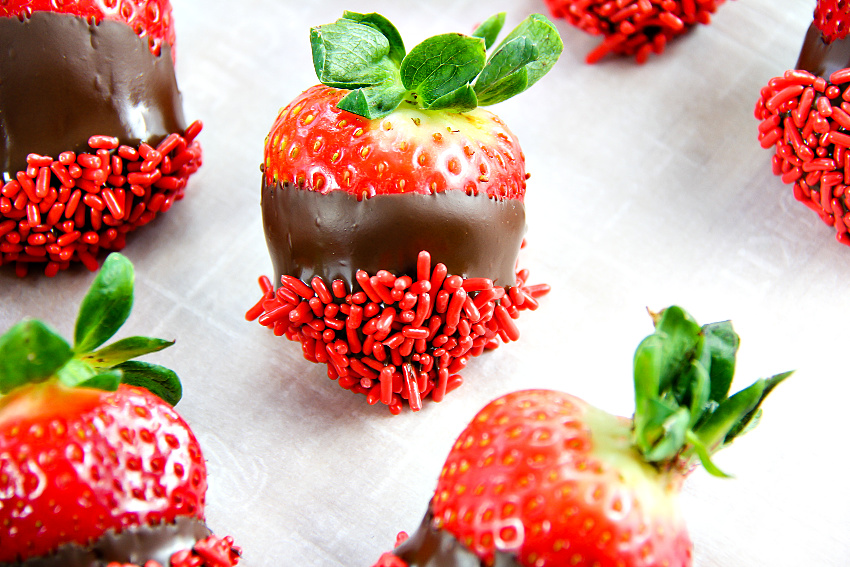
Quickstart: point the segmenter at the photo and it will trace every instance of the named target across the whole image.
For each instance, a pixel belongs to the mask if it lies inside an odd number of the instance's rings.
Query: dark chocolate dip
[[[424,249],[430,253],[433,266],[440,262],[447,266],[449,274],[470,278],[479,277],[490,278],[498,285],[506,287],[516,285],[516,260],[526,229],[524,204],[517,200],[496,200],[483,195],[472,196],[454,190],[428,195],[413,193],[375,196],[360,200],[346,192],[337,190],[322,194],[297,187],[290,183],[269,185],[264,182],[262,189],[262,213],[267,243],[277,277],[288,274],[308,283],[315,276],[321,276],[328,283],[335,279],[343,279],[352,289],[356,271],[362,269],[372,275],[383,269],[398,275],[415,275],[418,253]]]
[[[807,32],[795,68],[808,71],[818,76],[828,78],[834,72],[841,69],[850,67],[850,38],[839,39],[827,44],[820,31],[813,22]]]
[[[26,154],[36,153],[57,158],[62,151],[91,151],[86,142],[91,135],[115,136],[123,143],[136,147],[141,140],[154,145],[171,132],[183,132],[186,126],[169,45],[163,44],[159,57],[150,52],[147,40],[139,37],[126,23],[104,19],[98,25],[73,15],[37,11],[22,21],[12,17],[0,17],[0,173],[8,176],[26,168]]]
[[[485,563],[456,539],[453,535],[443,530],[436,529],[433,525],[433,517],[430,507],[416,532],[407,540],[396,548],[392,553],[403,560],[411,567],[484,567]],[[504,552],[496,551],[492,567],[521,567],[515,556]]]
[[[212,534],[203,522],[194,518],[178,517],[174,524],[163,524],[151,527],[139,526],[128,528],[120,533],[108,532],[87,548],[74,544],[68,544],[61,547],[53,554],[14,564],[0,563],[0,567],[106,567],[110,562],[129,563],[142,566],[149,560],[153,560],[164,566],[170,565],[170,556],[179,551],[192,549],[196,542]]]

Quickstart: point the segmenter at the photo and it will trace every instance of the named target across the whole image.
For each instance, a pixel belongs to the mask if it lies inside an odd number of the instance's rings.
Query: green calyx
[[[697,458],[708,472],[716,476],[727,476],[711,461],[711,455],[754,427],[761,414],[760,404],[775,387],[792,373],[788,372],[762,379],[729,397],[729,391],[734,373],[739,338],[728,321],[699,326],[682,308],[672,306],[653,316],[656,331],[642,341],[634,355],[634,376],[636,407],[634,416],[633,443],[648,462],[663,468],[678,467],[687,470]]]
[[[333,23],[312,28],[310,35],[314,66],[320,82],[331,87],[352,90],[338,104],[339,108],[371,119],[386,116],[406,100],[425,110],[469,111],[479,106],[496,104],[526,90],[551,69],[563,50],[563,43],[554,25],[544,15],[532,14],[507,35],[497,47],[488,53],[504,25],[505,13],[499,13],[487,19],[470,35],[455,33],[442,34],[427,39],[406,52],[401,35],[390,21],[377,13],[363,14],[345,11],[342,18]]]
[[[51,327],[38,319],[25,319],[15,325],[0,337],[0,395],[4,395],[21,386],[56,379],[67,387],[86,387],[114,391],[121,383],[145,387],[171,405],[175,405],[182,397],[182,388],[178,377],[173,371],[158,365],[132,360],[139,356],[161,350],[172,345],[174,341],[138,336],[128,337],[103,346],[125,322],[131,311],[133,302],[134,270],[130,261],[121,254],[113,253],[107,257],[81,304],[75,326],[73,347]]]

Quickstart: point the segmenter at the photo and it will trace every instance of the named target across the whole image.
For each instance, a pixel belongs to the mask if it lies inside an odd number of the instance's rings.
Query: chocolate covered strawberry
[[[603,41],[586,56],[587,63],[596,63],[607,55],[634,56],[638,63],[645,63],[651,53],[661,54],[669,41],[688,32],[696,25],[710,23],[711,16],[725,0],[545,0],[553,16],[563,18],[571,24],[590,34],[603,36]]]
[[[514,321],[522,310],[537,308],[536,298],[549,287],[526,285],[527,271],[517,271],[517,256],[526,230],[524,200],[527,177],[522,150],[516,137],[497,116],[478,106],[495,104],[530,87],[554,65],[563,47],[556,30],[544,16],[531,15],[489,52],[501,30],[505,15],[499,14],[482,23],[471,36],[453,33],[431,37],[407,52],[396,28],[381,15],[346,12],[339,21],[311,30],[314,65],[321,84],[310,88],[281,110],[266,140],[262,184],[262,209],[266,238],[279,285],[261,277],[263,297],[246,316],[301,344],[306,359],[328,365],[328,375],[346,389],[365,394],[370,405],[380,401],[397,414],[406,400],[415,411],[428,396],[438,401],[462,382],[459,374],[470,358],[520,336]]]
[[[25,275],[30,264],[39,265],[49,277],[76,261],[95,271],[100,250],[122,250],[128,232],[146,224],[183,197],[187,181],[201,164],[202,151],[195,139],[201,129],[201,122],[186,124],[175,76],[173,56],[174,32],[170,0],[123,0],[117,3],[94,0],[8,0],[0,4],[0,134],[0,265],[14,265],[18,275]]]
[[[838,241],[850,245],[850,194],[846,191],[850,180],[850,107],[847,101],[850,96],[850,40],[847,36],[850,19],[850,4],[842,0],[818,0],[813,19],[806,36],[795,69],[771,79],[761,92],[755,107],[755,117],[760,120],[758,138],[763,148],[773,148],[775,152],[772,163],[773,172],[785,183],[792,184],[794,197],[815,212],[826,224],[835,227]]]
[[[500,397],[481,410],[457,439],[445,463],[422,525],[408,540],[403,533],[395,550],[382,556],[375,567],[501,566],[544,567],[686,567],[692,565],[692,545],[677,500],[684,479],[700,461],[711,474],[724,475],[712,462],[710,456],[755,424],[763,399],[788,373],[761,380],[729,397],[739,339],[728,322],[700,326],[679,307],[671,307],[654,316],[656,331],[642,342],[634,357],[636,410],[632,419],[611,415],[569,394],[548,390],[525,390]]]
[[[168,347],[173,342],[140,336],[125,338],[103,346],[123,323],[131,311],[134,275],[131,263],[119,254],[109,255],[80,307],[72,346],[41,320],[25,319],[0,336],[0,560],[0,565],[84,566],[99,567],[112,562],[150,567],[227,567],[237,564],[239,553],[232,539],[213,536],[204,523],[206,468],[200,446],[188,425],[172,407],[181,397],[180,381],[171,370],[132,358]]]

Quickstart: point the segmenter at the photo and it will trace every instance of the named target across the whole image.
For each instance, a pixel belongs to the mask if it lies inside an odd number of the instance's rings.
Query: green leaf
[[[92,377],[78,384],[77,387],[83,387],[96,389],[106,391],[116,391],[122,380],[122,372],[119,370],[112,369],[107,371],[96,374]]]
[[[407,90],[416,92],[426,106],[470,83],[483,69],[486,58],[486,51],[483,39],[455,33],[448,33],[428,38],[413,48],[403,60],[400,70],[402,83]]]
[[[175,341],[169,341],[162,339],[139,336],[123,338],[92,353],[79,358],[95,368],[107,368],[146,354],[156,352],[173,345]]]
[[[732,327],[731,322],[725,321],[703,326],[703,334],[705,338],[705,347],[710,353],[710,366],[711,386],[710,399],[719,403],[726,399],[733,379],[735,368],[737,351],[740,343],[739,337]]]
[[[501,12],[490,17],[477,27],[472,34],[473,37],[478,37],[484,39],[486,49],[489,49],[493,45],[505,23],[505,12]]]
[[[528,17],[506,36],[494,53],[494,57],[503,47],[507,47],[516,38],[526,38],[534,44],[539,52],[536,59],[525,66],[527,73],[527,88],[534,84],[554,66],[563,50],[564,46],[556,28],[549,19],[540,14],[533,14]]]
[[[699,357],[704,342],[701,332],[701,328],[684,310],[677,306],[672,306],[665,309],[656,325],[656,333],[662,335],[663,354],[662,359],[661,379],[659,385],[659,390],[661,394],[676,386],[677,379],[687,372],[693,360]]]
[[[115,334],[127,319],[132,308],[133,302],[134,270],[129,260],[119,253],[113,253],[108,256],[82,302],[75,326],[74,343],[74,352],[78,354],[86,353],[98,347]]]
[[[475,88],[482,105],[489,105],[499,103],[527,89],[529,76],[527,66],[538,58],[539,50],[529,38],[523,37],[517,37],[492,55],[476,81]]]
[[[649,413],[650,417],[646,428],[648,435],[644,437],[641,449],[647,461],[652,462],[659,462],[672,459],[680,450],[684,444],[690,418],[690,413],[686,407],[674,409],[656,400],[650,405],[651,409]]]
[[[114,367],[123,373],[122,383],[146,388],[172,406],[176,405],[182,397],[182,386],[176,373],[169,369],[158,365],[139,361],[129,361]]]
[[[0,337],[0,393],[4,394],[19,386],[29,383],[42,381],[50,377],[64,365],[72,356],[72,349],[64,339],[44,323],[35,319],[25,319],[15,325]]]
[[[477,107],[477,98],[474,89],[469,85],[465,85],[457,89],[440,97],[427,105],[426,108],[430,110],[435,110],[450,109],[454,111],[461,112],[472,110]]]
[[[97,372],[90,364],[78,359],[70,359],[56,374],[62,384],[70,388],[74,388],[90,380],[96,376]]]
[[[371,119],[376,119],[387,115],[394,111],[404,99],[407,92],[400,83],[391,80],[379,85],[357,89],[350,92],[337,104],[337,108]]]
[[[321,83],[336,88],[354,89],[379,84],[392,77],[395,65],[389,57],[390,45],[384,34],[370,25],[361,24],[351,20],[342,19],[337,22],[312,28],[310,36],[315,71]]]
[[[663,350],[662,337],[655,333],[646,337],[639,345],[634,356],[634,382],[636,402],[636,406],[639,411],[643,400],[658,399],[661,376]]]
[[[386,18],[380,14],[374,13],[363,14],[344,10],[343,19],[349,20],[372,27],[384,35],[389,45],[389,50],[387,55],[396,65],[400,65],[406,54],[406,52],[402,38],[396,27]]]
[[[739,424],[744,417],[757,407],[762,397],[766,383],[765,379],[760,379],[747,388],[738,392],[722,402],[706,421],[696,428],[695,432],[703,441],[710,452],[714,452],[720,447],[728,433]]]
[[[791,375],[794,371],[789,371],[772,376],[764,381],[764,387],[760,397],[753,408],[742,417],[738,423],[729,430],[723,441],[724,445],[730,443],[735,438],[749,431],[754,428],[760,416],[761,410],[761,405],[768,395],[772,392],[774,388]]]

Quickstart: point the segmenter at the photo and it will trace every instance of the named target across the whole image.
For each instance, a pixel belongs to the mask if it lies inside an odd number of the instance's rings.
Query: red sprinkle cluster
[[[382,269],[373,276],[362,270],[355,274],[360,291],[350,291],[342,280],[335,280],[330,287],[318,275],[308,284],[285,274],[277,291],[266,276],[259,278],[264,297],[246,313],[246,320],[254,320],[291,340],[300,342],[305,359],[327,365],[328,376],[352,392],[366,394],[368,404],[383,402],[394,415],[400,413],[405,399],[414,412],[421,409],[423,399],[429,396],[438,402],[463,382],[459,373],[471,358],[498,346],[498,339],[507,342],[518,339],[519,331],[514,322],[521,310],[538,308],[537,298],[550,290],[548,285],[526,286],[527,270],[518,271],[516,285],[506,289],[485,278],[466,278],[448,274],[445,264],[439,263],[432,270],[430,253],[423,251],[418,255],[416,281],[406,275],[398,277]]]
[[[409,567],[406,562],[391,552],[383,553],[378,560],[372,567]],[[397,547],[409,539],[409,535],[403,531],[397,534],[395,547]]]
[[[824,41],[828,44],[834,41],[844,39],[850,32],[850,26],[848,26],[850,19],[850,0],[818,0],[817,4],[814,11],[814,22],[817,28],[821,31]]]
[[[545,0],[554,17],[563,17],[571,24],[591,34],[605,36],[603,42],[586,56],[587,63],[596,63],[610,53],[635,57],[638,63],[645,63],[651,53],[661,54],[670,40],[685,33],[696,24],[710,24],[710,17],[725,0]]]
[[[89,138],[88,144],[92,151],[88,153],[63,152],[56,158],[29,153],[26,168],[7,180],[0,190],[0,265],[15,263],[18,276],[26,276],[30,263],[45,264],[44,274],[51,277],[77,260],[93,271],[98,267],[96,256],[100,250],[122,250],[126,233],[150,222],[160,213],[167,211],[175,200],[182,199],[188,178],[201,166],[202,149],[194,139],[202,129],[202,122],[196,121],[181,135],[173,132],[154,147],[142,142],[137,148],[119,144],[118,138],[98,135]]]
[[[755,108],[755,117],[760,120],[758,140],[763,148],[776,148],[772,163],[774,174],[781,176],[783,183],[792,184],[795,198],[817,213],[824,222],[837,230],[837,240],[850,246],[850,190],[850,88],[850,69],[843,69],[833,73],[828,80],[803,70],[789,70],[781,77],[772,78],[763,90]]]
[[[192,549],[174,553],[170,558],[169,567],[233,567],[238,564],[241,553],[241,548],[234,546],[234,539],[229,536],[222,538],[212,535],[205,539],[198,541]],[[142,566],[131,564],[123,564],[116,562],[109,563],[106,567],[164,567],[156,561],[150,560]]]

